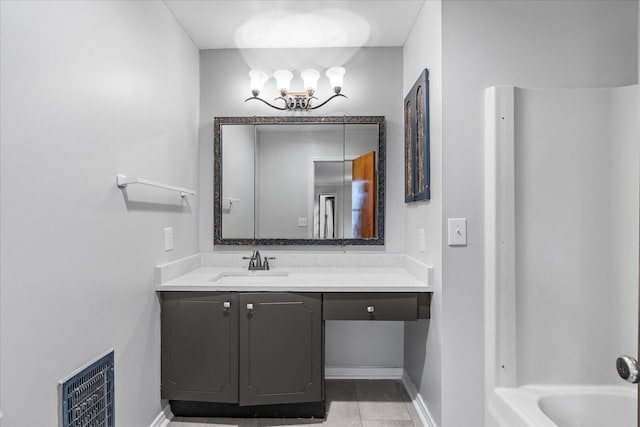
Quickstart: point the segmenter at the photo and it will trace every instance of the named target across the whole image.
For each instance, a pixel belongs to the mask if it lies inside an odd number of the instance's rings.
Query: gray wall
[[[385,248],[370,247],[336,248],[304,247],[305,250],[362,251],[381,251],[399,253],[404,251],[403,137],[402,110],[403,91],[402,70],[402,48],[396,47],[377,48],[225,50],[205,50],[200,52],[200,123],[198,156],[199,166],[199,247],[202,252],[240,249],[212,245],[213,223],[212,201],[213,193],[213,117],[221,116],[283,115],[281,111],[272,109],[256,101],[243,102],[250,95],[248,73],[251,68],[258,68],[270,74],[281,67],[296,71],[291,89],[300,89],[301,83],[298,72],[308,67],[324,70],[333,65],[340,65],[346,68],[343,92],[349,99],[337,99],[311,114],[316,115],[382,115],[386,117],[387,132],[386,211]],[[327,322],[326,364],[339,367],[367,366],[382,367],[403,367],[403,324],[398,322]],[[330,91],[326,77],[319,81],[318,95],[322,100]],[[272,78],[267,84],[263,93],[266,99],[273,99],[276,95]],[[279,250],[273,246],[260,249],[268,253]]]
[[[418,390],[428,407],[435,422],[440,426],[441,420],[441,358],[442,310],[442,179],[442,96],[441,1],[426,1],[403,48],[403,94],[406,95],[424,68],[428,68],[430,76],[430,132],[431,200],[405,204],[404,218],[405,252],[433,267],[433,283],[435,290],[431,304],[432,315],[430,320],[405,323],[405,338],[404,367],[407,374]],[[418,244],[419,229],[425,229],[426,251],[422,253]]]
[[[442,374],[442,424],[448,426],[479,425],[483,423],[484,400],[478,397],[483,396],[484,370],[483,255],[483,92],[486,87],[497,85],[513,85],[527,87],[591,87],[629,85],[637,81],[637,2],[611,1],[533,2],[523,1],[446,1],[442,3],[443,101],[443,233],[447,217],[466,217],[468,221],[468,246],[450,248],[443,241]]]
[[[200,250],[206,252],[229,249],[220,247],[213,247],[212,239],[213,231],[213,176],[212,167],[213,117],[218,116],[240,116],[293,114],[302,115],[384,115],[387,121],[387,198],[385,251],[396,253],[404,251],[404,217],[402,128],[402,48],[383,48],[304,49],[222,50],[203,50],[200,55],[201,69],[201,83],[199,149],[199,173],[200,199],[199,222]],[[347,69],[343,92],[349,99],[340,98],[313,112],[284,113],[268,107],[257,101],[243,102],[250,94],[249,90],[248,71],[252,68],[258,68],[270,74],[279,67],[297,71],[292,84],[292,89],[300,89],[301,83],[298,71],[308,67],[324,70],[333,65],[342,65]],[[266,99],[272,99],[276,96],[273,79],[266,84],[263,94]],[[319,83],[318,95],[322,101],[329,91],[327,79],[323,77]],[[368,248],[357,247],[348,250],[361,251]],[[367,250],[380,250],[372,247]],[[341,251],[345,248],[334,248]]]
[[[0,106],[2,111],[0,180],[1,218],[0,299],[3,426],[57,426],[58,414],[57,381],[110,348],[115,348],[117,426],[130,427],[148,426],[160,412],[160,361],[159,306],[153,287],[153,266],[188,255],[197,250],[196,222],[197,198],[190,197],[183,203],[177,193],[130,187],[126,195],[114,185],[117,173],[146,178],[185,187],[196,188],[198,97],[198,52],[162,2],[1,2],[0,7]],[[163,252],[163,228],[167,226],[173,226],[175,250]]]

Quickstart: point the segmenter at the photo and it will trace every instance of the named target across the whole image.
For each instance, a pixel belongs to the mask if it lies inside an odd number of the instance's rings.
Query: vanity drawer
[[[419,318],[419,299],[417,293],[393,293],[378,292],[374,293],[324,293],[323,308],[323,318],[326,320],[395,320],[399,321],[416,320]]]

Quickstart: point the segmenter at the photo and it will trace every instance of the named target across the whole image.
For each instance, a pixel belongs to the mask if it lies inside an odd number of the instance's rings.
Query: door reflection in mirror
[[[375,237],[375,219],[376,193],[375,184],[376,180],[375,171],[375,150],[353,159],[352,186],[352,238],[368,238]]]

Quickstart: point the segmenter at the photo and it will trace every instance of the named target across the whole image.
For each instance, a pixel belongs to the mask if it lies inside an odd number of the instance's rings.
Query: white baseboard
[[[325,367],[325,378],[328,379],[402,379],[403,375],[403,368],[375,367]]]
[[[173,417],[173,414],[170,409],[169,405],[168,405],[163,408],[163,409],[158,415],[154,421],[153,421],[149,427],[166,427],[169,423]]]
[[[438,427],[430,412],[426,404],[417,390],[415,386],[411,380],[405,372],[403,372],[402,381],[416,409],[421,420],[425,427]]]

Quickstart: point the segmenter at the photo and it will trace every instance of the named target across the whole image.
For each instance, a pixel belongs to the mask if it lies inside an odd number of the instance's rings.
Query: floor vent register
[[[109,353],[77,371],[69,377],[60,382],[60,426],[65,427],[114,427],[114,352],[110,351]]]

